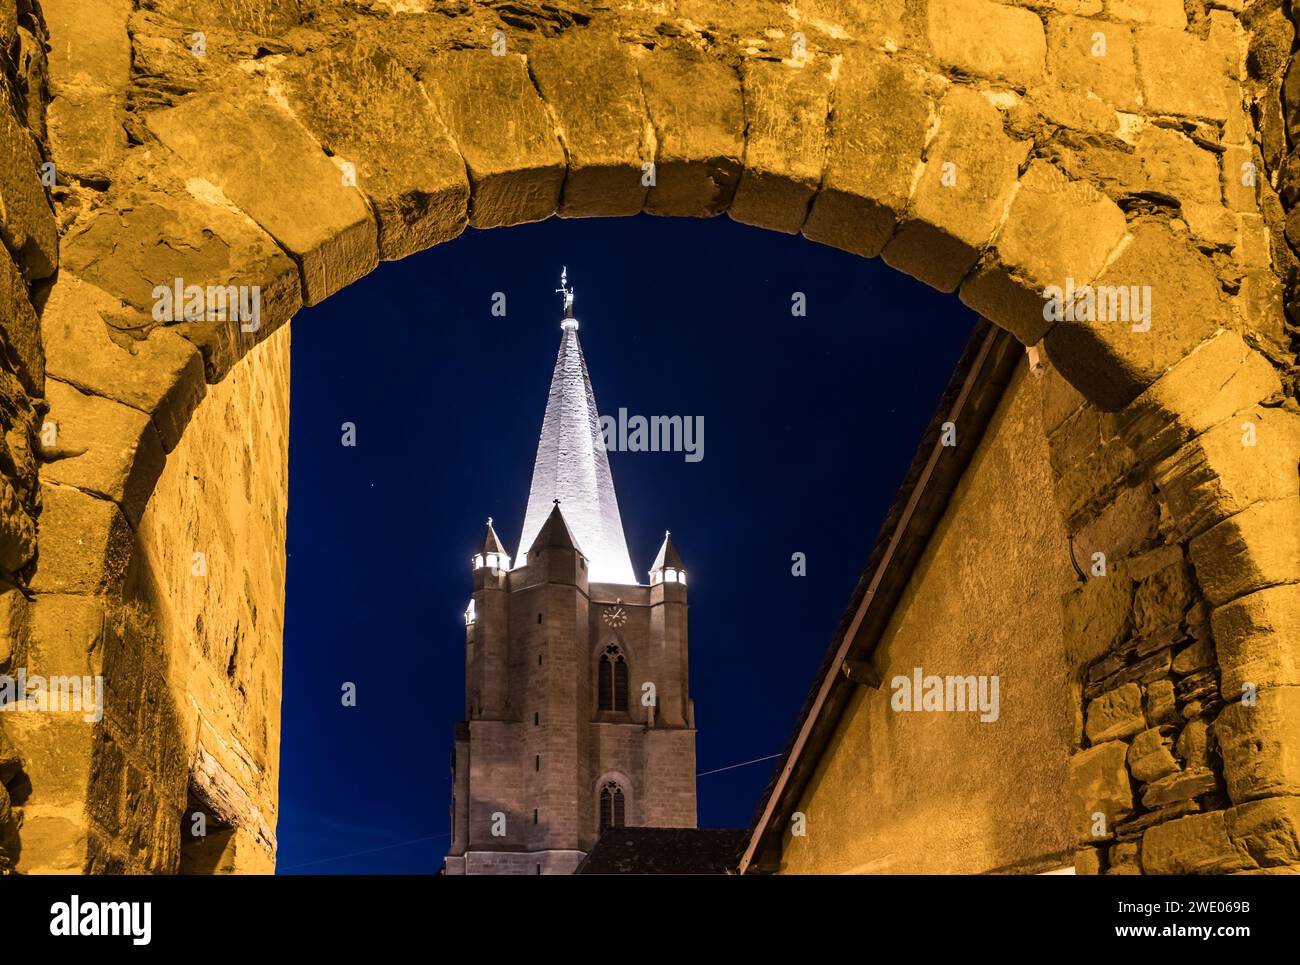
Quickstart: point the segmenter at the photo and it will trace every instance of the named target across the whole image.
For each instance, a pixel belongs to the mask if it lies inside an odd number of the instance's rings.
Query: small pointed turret
[[[530,555],[541,549],[565,549],[582,552],[565,519],[560,507],[560,501],[556,498],[551,512],[528,550]]]
[[[506,570],[510,569],[510,558],[493,527],[493,519],[489,517],[486,524],[486,529],[484,537],[472,560],[474,570],[485,567],[494,569],[498,568]]]
[[[682,561],[672,540],[670,531],[665,531],[665,537],[650,571],[651,586],[663,582],[673,582],[686,583],[686,572]]]

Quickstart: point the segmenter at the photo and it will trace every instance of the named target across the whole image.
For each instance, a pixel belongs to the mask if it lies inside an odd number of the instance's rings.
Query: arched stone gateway
[[[1167,514],[1168,554],[1190,581],[1213,675],[1197,706],[1217,745],[1228,798],[1217,811],[1154,820],[1144,839],[1147,871],[1237,870],[1294,863],[1300,799],[1300,430],[1287,308],[1297,266],[1285,232],[1295,195],[1293,29],[1278,1],[888,0],[440,3],[423,0],[1,0],[0,313],[4,342],[0,672],[104,674],[103,721],[75,712],[3,715],[0,766],[4,862],[21,870],[265,870],[274,864],[287,461],[288,320],[376,267],[479,227],[506,226],[553,216],[719,215],[875,257],[948,292],[1018,338],[1055,369],[1049,433],[1070,532],[1107,518],[1120,496],[1115,480],[1154,484]],[[1079,813],[1105,811],[1106,767],[1124,769],[1090,726],[1072,768]],[[1085,649],[1142,603],[1086,584],[1069,605]],[[219,830],[203,855],[179,848],[181,815],[201,807]],[[1079,296],[1045,317],[1051,287]]]

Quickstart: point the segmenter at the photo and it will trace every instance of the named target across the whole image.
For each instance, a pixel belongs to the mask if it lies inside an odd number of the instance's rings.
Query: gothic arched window
[[[601,656],[598,671],[598,709],[602,711],[626,712],[628,708],[628,663],[617,644],[610,644]]]
[[[625,805],[625,797],[622,787],[615,781],[610,781],[601,788],[600,795],[600,833],[612,828],[624,827]]]

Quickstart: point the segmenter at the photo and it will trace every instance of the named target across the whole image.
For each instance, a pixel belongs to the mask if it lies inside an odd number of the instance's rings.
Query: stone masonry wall
[[[15,666],[45,652],[75,656],[97,633],[96,612],[116,627],[137,533],[155,484],[209,390],[294,315],[375,268],[462,232],[560,216],[720,214],[874,257],[957,296],[1042,354],[1089,405],[1067,407],[1053,433],[1070,531],[1085,548],[1122,517],[1159,521],[1108,554],[1110,574],[1133,581],[1131,598],[1090,577],[1078,592],[1132,606],[1113,636],[1081,639],[1080,679],[1096,718],[1132,704],[1132,681],[1160,708],[1159,673],[1133,663],[1168,656],[1177,716],[1148,718],[1133,738],[1140,807],[1108,828],[1160,812],[1135,855],[1125,839],[1110,867],[1216,869],[1225,854],[1244,868],[1292,863],[1300,826],[1300,655],[1300,482],[1292,316],[1296,305],[1293,10],[1275,0],[878,0],[629,0],[625,3],[338,0],[0,0],[0,330],[4,448],[0,455],[0,658]],[[44,714],[0,748],[9,803],[6,850],[39,867],[73,867],[95,853],[82,843],[101,787],[139,788],[95,733]],[[1043,317],[1045,285],[1129,285],[1151,291],[1151,327]],[[263,310],[255,332],[222,319],[156,320],[156,285],[258,286]],[[1182,774],[1200,766],[1177,742],[1196,720],[1205,723],[1214,789],[1187,796],[1201,810],[1172,817],[1159,744],[1170,743]],[[50,402],[113,449],[38,438]],[[1080,752],[1118,760],[1122,737],[1085,724],[1080,722]],[[140,858],[129,831],[117,831],[101,852],[170,866],[170,856]],[[1212,677],[1202,601],[1208,615],[1222,711],[1208,693]],[[271,539],[271,519],[247,517],[238,526]],[[48,617],[75,598],[82,623]],[[192,647],[188,628],[166,647]]]
[[[56,222],[40,166],[50,158],[45,126],[46,82],[45,59],[46,25],[38,5],[28,0],[0,0],[0,674],[15,674],[27,661],[30,617],[28,603],[32,563],[36,554],[36,523],[41,503],[37,461],[45,407],[45,360],[36,312],[58,263]],[[30,784],[20,753],[6,733],[4,720],[0,717],[0,874],[12,867],[19,849],[18,833]]]
[[[1238,820],[1225,781],[1220,741],[1234,739],[1224,725],[1215,726],[1230,694],[1223,690],[1207,601],[1191,562],[1197,550],[1179,528],[1169,504],[1187,468],[1174,461],[1153,473],[1124,439],[1125,424],[1088,403],[1048,366],[1042,374],[1044,412],[1059,505],[1070,536],[1070,549],[1080,586],[1063,598],[1069,662],[1077,676],[1076,751],[1069,764],[1070,821],[1073,838],[1080,846],[1074,862],[1078,874],[1223,872],[1297,865],[1297,851]],[[1206,839],[1203,822],[1213,821],[1219,837]]]

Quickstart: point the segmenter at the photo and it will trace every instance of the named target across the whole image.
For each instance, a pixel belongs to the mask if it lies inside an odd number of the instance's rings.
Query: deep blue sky
[[[517,547],[549,381],[560,339],[558,275],[563,263],[576,290],[580,335],[601,412],[704,416],[705,457],[693,465],[674,453],[610,453],[612,469],[634,568],[646,571],[668,527],[690,572],[690,663],[701,773],[780,752],[879,527],[975,320],[969,309],[880,263],[732,221],[639,218],[565,221],[478,232],[380,269],[295,319],[293,326],[287,593],[278,866],[285,873],[436,872],[449,842],[449,765],[453,724],[463,716],[463,611],[470,593],[469,557],[490,514],[512,554]],[[700,826],[746,827],[775,761],[699,778]],[[339,698],[344,681],[357,683],[358,707],[343,708]],[[791,294],[807,294],[807,318],[791,317]],[[808,576],[791,576],[791,554],[807,554]],[[357,424],[357,447],[340,445],[343,422]],[[496,291],[507,294],[507,317],[490,314]]]

